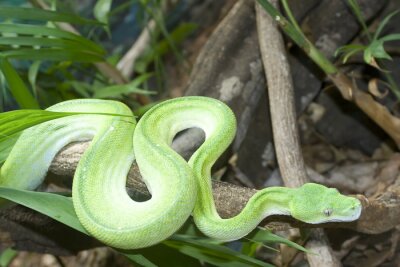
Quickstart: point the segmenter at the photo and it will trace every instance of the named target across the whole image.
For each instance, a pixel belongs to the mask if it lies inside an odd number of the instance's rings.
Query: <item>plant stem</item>
[[[303,49],[314,62],[327,74],[333,74],[338,72],[338,69],[333,65],[331,61],[324,56],[309,40],[305,37],[287,5],[286,0],[282,0],[284,7],[286,6],[285,10],[289,17],[291,21],[290,22],[285,18],[270,4],[268,0],[257,0],[264,9],[270,14],[283,30],[299,47]]]
[[[370,32],[369,31],[364,18],[362,14],[361,9],[357,1],[358,0],[348,0],[349,5],[360,24],[363,29],[364,33],[366,34],[367,38],[370,42],[372,41],[372,37]]]

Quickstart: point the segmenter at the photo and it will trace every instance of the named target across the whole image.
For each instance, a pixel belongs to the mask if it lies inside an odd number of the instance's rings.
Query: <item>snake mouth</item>
[[[362,206],[360,203],[353,211],[353,213],[346,219],[348,220],[342,220],[345,221],[349,221],[347,222],[358,220],[361,215],[362,210]]]
[[[360,201],[358,199],[352,198],[352,205],[341,213],[342,214],[336,214],[336,216],[332,216],[332,218],[327,218],[326,222],[349,222],[356,221],[361,215],[362,209],[362,205]]]

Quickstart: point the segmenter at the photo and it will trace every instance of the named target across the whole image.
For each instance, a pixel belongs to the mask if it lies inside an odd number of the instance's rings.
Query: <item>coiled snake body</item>
[[[226,105],[217,100],[204,97],[183,97],[160,103],[147,112],[137,124],[129,108],[119,102],[107,100],[84,99],[63,102],[49,108],[50,111],[67,112],[107,113],[126,115],[119,116],[84,114],[74,115],[46,122],[24,131],[1,169],[0,178],[0,186],[34,190],[42,183],[53,158],[59,150],[69,143],[76,141],[93,140],[81,158],[74,176],[72,194],[74,207],[79,220],[88,232],[101,241],[111,246],[124,249],[132,249],[150,246],[167,238],[179,229],[192,213],[197,227],[206,235],[224,241],[239,239],[249,233],[267,216],[274,214],[290,215],[304,222],[315,223],[334,221],[351,221],[360,217],[361,205],[357,199],[342,195],[335,189],[329,189],[321,185],[311,183],[295,189],[280,187],[272,187],[261,190],[252,197],[239,215],[228,219],[221,219],[216,211],[211,189],[210,172],[212,165],[230,144],[235,134],[236,124],[234,114]],[[206,137],[205,141],[187,162],[169,147],[173,138],[178,132],[191,127],[198,127],[204,130]],[[143,178],[152,196],[150,200],[143,202],[136,202],[129,197],[125,189],[126,177],[131,164],[136,160]]]

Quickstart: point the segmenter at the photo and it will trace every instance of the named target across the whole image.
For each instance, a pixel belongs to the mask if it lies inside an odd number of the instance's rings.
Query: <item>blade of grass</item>
[[[15,59],[36,60],[43,60],[62,61],[85,62],[95,62],[104,61],[103,57],[97,54],[93,54],[87,51],[74,50],[70,49],[70,50],[59,49],[47,48],[41,49],[24,49],[12,50],[6,51],[1,53],[3,57],[11,58]]]
[[[10,136],[8,136],[2,137],[2,141],[0,141],[0,166],[4,163],[12,149],[17,140],[20,135],[20,133],[17,133]]]
[[[23,110],[18,110],[0,113],[0,142],[4,141],[11,136],[20,132],[21,131],[40,123],[47,121],[64,117],[72,115],[76,115],[76,113],[68,113],[54,112],[42,110],[32,110],[27,109]]]
[[[101,47],[95,43],[83,37],[73,33],[61,30],[55,28],[51,28],[43,26],[32,25],[16,24],[0,24],[0,33],[10,33],[26,35],[41,36],[49,36],[61,38],[70,40],[79,43],[82,47],[86,47],[87,49],[99,54],[105,54],[105,50]]]
[[[224,246],[216,244],[211,243],[205,240],[198,239],[194,239],[190,236],[174,234],[170,239],[162,242],[168,246],[179,250],[180,252],[203,261],[214,265],[223,267],[228,266],[236,267],[255,266],[272,267],[272,265],[253,258],[240,253]]]
[[[19,37],[0,37],[0,45],[13,45],[11,46],[17,45],[26,46],[45,47],[70,49],[74,49],[76,50],[80,49],[87,50],[92,50],[89,48],[84,47],[81,43],[71,40],[54,38],[36,37],[23,37],[17,36]]]
[[[38,124],[44,122],[68,116],[77,115],[101,115],[112,116],[129,117],[133,116],[108,113],[98,113],[76,112],[55,112],[44,110],[24,110],[17,110],[6,112],[0,113],[0,142],[4,141],[8,137],[21,131]]]
[[[154,264],[145,257],[142,255],[138,254],[120,253],[124,255],[130,260],[134,263],[138,264],[139,266],[148,267],[156,267],[158,266]]]
[[[370,33],[366,24],[365,21],[364,17],[361,11],[361,9],[357,1],[358,0],[348,0],[348,2],[353,12],[361,26],[369,41],[373,40],[372,39],[371,33]]]
[[[400,12],[400,10],[396,10],[385,17],[379,24],[377,29],[375,33],[374,32],[373,40],[377,40],[379,37],[383,29],[393,16],[394,16]]]
[[[23,109],[38,109],[39,105],[38,103],[24,83],[16,71],[6,58],[0,56],[0,68],[7,82],[9,88],[12,94],[22,110]]]
[[[28,74],[28,79],[30,83],[34,96],[37,97],[37,94],[36,81],[39,71],[41,63],[41,61],[36,61],[32,63],[33,64],[29,67]]]
[[[274,234],[269,230],[264,228],[258,227],[253,232],[248,235],[246,239],[247,239],[253,242],[268,243],[274,243],[272,244],[279,243],[284,244],[288,246],[304,252],[309,253],[310,251],[294,242],[293,242],[275,234]]]
[[[154,74],[150,73],[147,73],[142,75],[141,75],[128,84],[111,86],[99,89],[96,90],[93,96],[95,98],[111,98],[120,97],[124,94],[134,93],[141,94],[153,94],[156,92],[141,89],[137,87],[142,84],[147,80]]]
[[[10,188],[0,187],[0,197],[1,197],[14,202],[30,208],[46,215],[55,220],[63,223],[74,229],[86,234],[88,234],[80,223],[75,213],[73,206],[72,199],[68,197],[63,196],[52,193],[40,192],[35,192],[31,191],[21,190]]]
[[[42,21],[46,22],[49,21],[62,22],[66,22],[74,24],[91,25],[100,25],[104,24],[98,21],[87,19],[77,15],[71,14],[55,11],[46,10],[34,8],[27,8],[11,6],[2,6],[0,9],[0,17],[5,18],[15,19],[30,20]]]

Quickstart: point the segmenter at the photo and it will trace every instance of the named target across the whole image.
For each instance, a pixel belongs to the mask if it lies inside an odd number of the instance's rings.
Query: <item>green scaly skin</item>
[[[192,213],[196,224],[203,233],[213,238],[223,241],[239,239],[251,231],[267,216],[275,214],[289,215],[308,223],[318,223],[334,221],[354,221],[360,216],[361,204],[357,199],[342,195],[335,189],[329,189],[321,185],[310,183],[296,189],[280,187],[271,187],[260,191],[253,196],[240,214],[230,219],[221,219],[216,211],[211,189],[210,170],[216,160],[230,144],[236,132],[236,121],[233,113],[226,105],[217,100],[204,97],[184,97],[166,101],[157,105],[147,112],[137,124],[128,107],[117,101],[87,99],[62,102],[48,109],[52,111],[67,112],[109,113],[132,116],[82,115],[71,116],[47,122],[24,131],[0,171],[0,186],[34,190],[42,183],[50,164],[56,153],[69,143],[76,141],[92,140],[91,144],[80,160],[74,177],[72,194],[75,210],[80,221],[87,231],[105,244],[122,249],[132,249],[146,247],[160,242],[176,232]],[[170,148],[173,137],[180,131],[192,127],[200,127],[206,134],[206,140],[190,159],[189,164]],[[142,176],[152,195],[151,199],[145,202],[134,202],[128,195],[125,188],[126,176],[134,159],[138,163]]]

